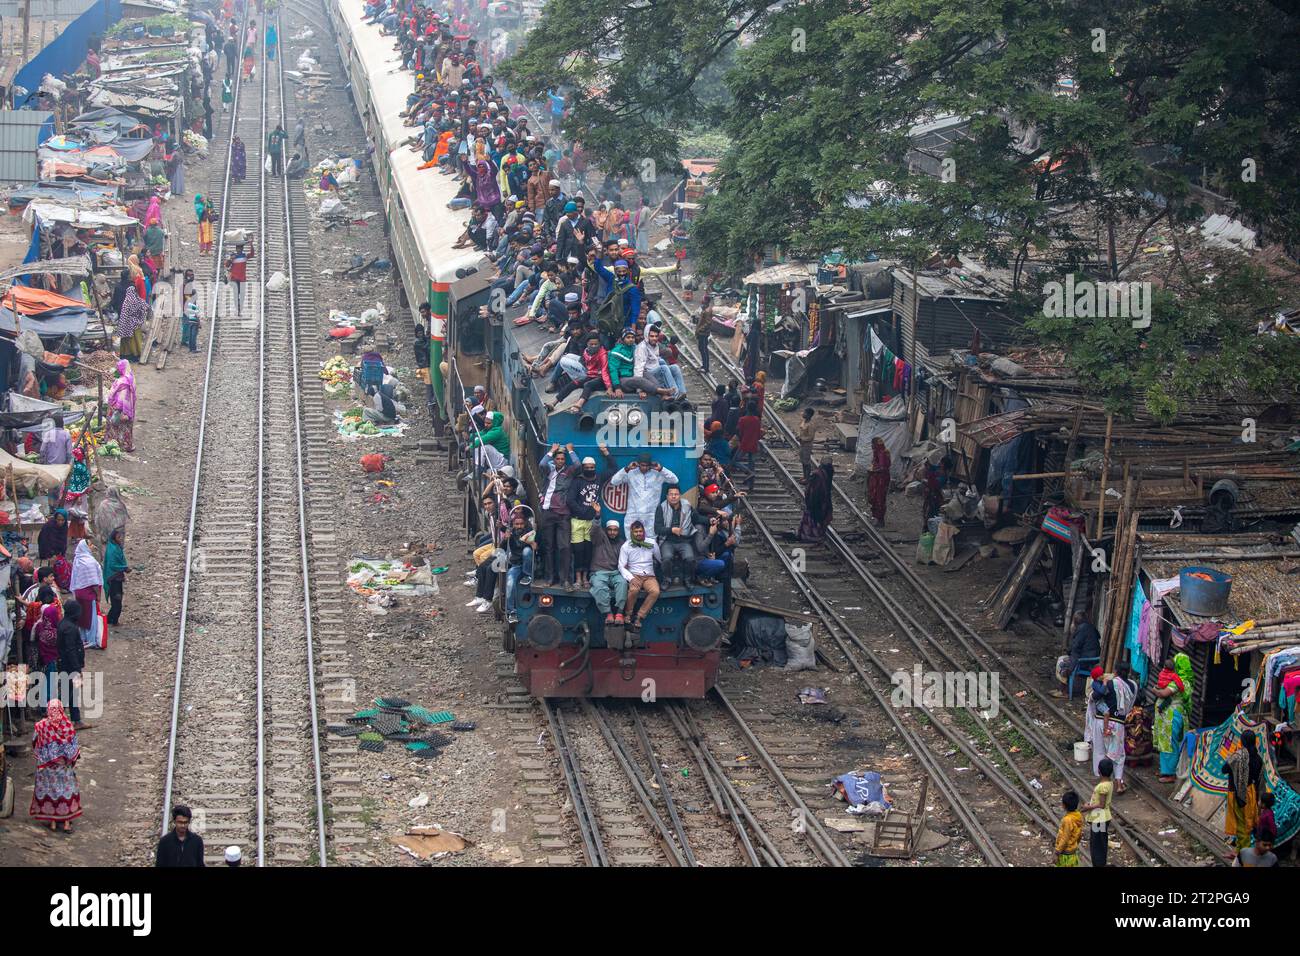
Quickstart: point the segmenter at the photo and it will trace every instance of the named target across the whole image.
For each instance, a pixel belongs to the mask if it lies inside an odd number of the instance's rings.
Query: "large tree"
[[[616,172],[635,172],[646,157],[661,170],[677,146],[672,128],[691,116],[696,79],[742,30],[747,41],[727,79],[735,100],[723,126],[732,141],[692,235],[694,250],[708,268],[740,273],[765,245],[808,258],[836,248],[852,259],[875,254],[910,261],[957,251],[1016,270],[1030,331],[1066,347],[1085,382],[1106,390],[1120,408],[1140,393],[1162,418],[1202,388],[1242,380],[1261,389],[1294,383],[1300,376],[1292,344],[1253,336],[1254,325],[1279,301],[1273,279],[1244,269],[1241,260],[1217,263],[1210,283],[1179,237],[1206,214],[1203,187],[1227,196],[1273,240],[1300,249],[1300,58],[1300,16],[1293,1],[1236,0],[1210,5],[1197,0],[817,0],[771,9],[754,5],[652,0],[626,7],[595,0],[553,0],[509,74],[532,91],[568,78],[577,86],[574,123],[597,160]],[[1157,235],[1173,246],[1152,331],[1116,328],[1090,318],[1047,318],[1035,307],[1042,283],[1065,271],[1131,279],[1147,244]],[[960,138],[933,159],[946,161],[938,178],[917,165],[918,130],[949,115],[968,119]],[[1188,316],[1200,317],[1194,350],[1177,355],[1159,344],[1188,329]]]

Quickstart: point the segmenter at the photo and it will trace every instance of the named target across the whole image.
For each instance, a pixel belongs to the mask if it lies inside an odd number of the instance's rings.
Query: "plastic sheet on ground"
[[[358,557],[349,562],[347,584],[357,595],[367,598],[374,613],[386,613],[386,608],[393,606],[394,601],[373,601],[376,597],[404,595],[419,597],[436,595],[440,591],[432,569],[427,562],[415,565],[396,560],[365,558]]]
[[[346,412],[336,411],[335,416],[336,427],[340,436],[347,440],[355,440],[367,437],[401,437],[408,428],[408,423],[400,421],[392,425],[379,425],[365,421],[360,408],[353,408]]]

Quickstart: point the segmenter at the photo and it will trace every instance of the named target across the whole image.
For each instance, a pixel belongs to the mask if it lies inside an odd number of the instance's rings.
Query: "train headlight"
[[[691,607],[696,608],[701,607],[703,603],[703,596],[699,595],[691,595],[689,599],[689,603]]]
[[[722,636],[722,629],[718,622],[713,618],[698,613],[689,619],[683,631],[683,638],[686,645],[694,650],[703,652],[715,650],[720,644]]]
[[[611,425],[618,425],[622,419],[622,413],[617,409],[612,409],[606,412],[606,422]]]
[[[640,424],[643,419],[642,411],[633,409],[628,412],[627,419],[627,424],[630,426],[635,426]]]
[[[526,637],[529,644],[540,650],[551,650],[558,646],[563,637],[564,630],[560,622],[553,616],[546,614],[537,614],[530,619],[527,626]]]
[[[553,606],[554,602],[554,596],[549,594],[543,594],[539,596],[539,603],[541,607],[549,608]]]

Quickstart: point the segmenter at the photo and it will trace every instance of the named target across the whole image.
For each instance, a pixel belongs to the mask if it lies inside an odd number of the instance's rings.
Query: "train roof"
[[[667,421],[654,418],[655,414],[668,411],[664,401],[655,395],[642,399],[633,394],[620,398],[599,391],[594,394],[586,407],[593,415],[603,409],[634,406],[652,416],[645,419],[646,428],[653,428],[653,441],[648,441],[645,447],[652,451],[657,447],[681,449],[695,447],[700,439],[702,420],[698,410],[690,410],[675,427],[662,429],[672,435],[671,439],[665,441],[658,426],[667,425]],[[579,428],[579,418],[566,410],[549,414],[543,409],[546,403],[555,401],[555,395],[544,391],[545,378],[528,377],[523,398],[533,411],[537,421],[546,423],[546,434],[538,437],[549,442],[566,442],[572,440],[577,444],[585,444],[596,440],[596,432]],[[508,319],[505,327],[508,340],[513,340],[513,346],[507,342],[506,353],[516,350],[536,355],[545,343],[562,337],[563,333],[552,333],[534,321],[522,326],[515,326]],[[692,418],[692,425],[686,426],[684,417]],[[619,442],[612,442],[611,447],[621,446]],[[648,431],[644,436],[650,440],[651,435]]]
[[[470,294],[490,281],[491,264],[483,252],[452,248],[468,221],[468,210],[452,210],[446,206],[460,190],[456,179],[435,169],[420,170],[423,160],[421,153],[404,146],[390,148],[415,134],[415,128],[405,126],[402,113],[414,84],[411,72],[402,68],[401,56],[393,50],[393,38],[382,36],[377,27],[363,22],[362,0],[336,0],[352,35],[355,52],[369,83],[370,100],[378,118],[383,142],[379,145],[388,155],[391,174],[416,243],[419,256],[431,281],[457,282],[457,270],[477,270],[473,281],[465,283],[473,288],[455,288],[457,296]]]

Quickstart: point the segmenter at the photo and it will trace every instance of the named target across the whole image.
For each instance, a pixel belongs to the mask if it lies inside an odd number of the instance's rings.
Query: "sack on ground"
[[[784,672],[794,672],[816,668],[815,644],[811,624],[794,625],[787,623],[785,627],[787,660]]]
[[[927,531],[920,536],[916,551],[916,563],[926,564],[931,563],[932,559],[935,536]]]
[[[746,616],[742,629],[742,646],[737,658],[746,660],[770,663],[777,667],[784,667],[787,662],[785,623],[783,619],[774,615],[762,613],[753,613]]]
[[[934,539],[932,554],[933,562],[941,566],[946,566],[952,562],[956,549],[955,540],[958,530],[956,526],[946,521],[941,521]]]

